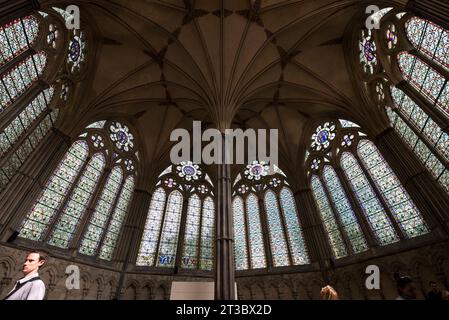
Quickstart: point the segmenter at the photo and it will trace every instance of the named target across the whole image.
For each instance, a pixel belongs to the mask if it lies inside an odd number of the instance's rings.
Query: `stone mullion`
[[[17,118],[22,111],[36,98],[46,89],[50,87],[46,83],[42,81],[37,81],[39,82],[34,83],[31,87],[27,89],[25,93],[23,94],[15,101],[2,112],[2,116],[0,120],[0,132],[2,132],[10,125],[13,120]]]
[[[325,261],[332,257],[332,251],[326,238],[324,226],[319,217],[318,209],[316,208],[312,192],[308,187],[295,193],[294,196],[298,213],[303,214],[301,219],[304,236],[310,256],[312,262],[319,262],[320,267],[324,267]]]
[[[77,227],[77,230],[69,246],[72,251],[72,254],[76,254],[76,252],[81,246],[82,237],[88,229],[89,222],[95,211],[103,193],[107,182],[111,174],[111,169],[106,167],[101,173],[100,180],[96,183],[96,188],[89,202],[86,210],[84,214],[83,214]]]
[[[446,79],[446,80],[449,79],[449,71],[442,66],[433,59],[424,54],[421,50],[417,48],[414,48],[409,51],[408,52],[412,55],[419,58],[421,60],[426,64],[439,73],[442,77]]]
[[[360,226],[364,234],[369,247],[372,248],[378,246],[378,241],[376,235],[374,234],[374,230],[372,230],[368,220],[360,206],[360,205],[354,194],[347,178],[341,167],[337,167],[335,170],[340,181],[343,187],[345,193],[357,217]]]
[[[126,184],[127,177],[124,177],[124,178],[116,196],[114,200],[114,202],[111,208],[111,211],[107,220],[105,224],[105,227],[102,233],[100,240],[96,249],[95,256],[98,256],[100,252],[100,249],[102,246],[107,234],[107,232],[112,221],[113,216],[117,208],[118,203],[121,195],[124,190],[125,182]]]
[[[329,203],[330,204],[333,215],[336,222],[341,235],[342,235],[344,243],[345,243],[348,253],[348,255],[351,255],[355,253],[349,238],[344,228],[342,223],[341,218],[331,197],[330,194],[328,187],[323,178],[320,176],[319,178],[323,187],[326,196]]]
[[[165,219],[167,212],[170,196],[171,193],[168,193],[167,191],[166,196],[165,203],[163,213],[161,219],[161,224],[160,229],[158,235],[157,243],[155,253],[154,262],[154,266],[156,267],[158,263],[158,258],[161,242],[161,240],[165,223]]]
[[[323,224],[319,218],[318,211],[316,207],[312,192],[310,188],[305,188],[295,193],[295,200],[299,212],[303,213],[304,219],[300,219],[303,223],[304,237],[307,243],[307,247],[310,257],[311,263],[317,263],[323,280],[326,284],[330,282],[330,277],[329,270],[332,266],[331,263],[332,251],[326,238],[325,231]]]
[[[249,224],[249,220],[247,212],[247,208],[246,199],[242,198],[243,206],[243,216],[244,220],[245,232],[247,252],[247,257],[248,269],[252,269],[252,255],[251,248],[250,235]]]
[[[435,104],[430,101],[426,98],[420,93],[407,81],[403,81],[396,85],[397,88],[401,90],[427,114],[431,118],[447,133],[449,133],[449,124],[447,120],[447,116],[440,110],[435,106]]]
[[[203,221],[204,209],[204,205],[203,205],[206,198],[202,199],[200,199],[200,203],[202,204],[200,210],[200,221],[199,228],[198,243],[197,262],[197,268],[195,269],[201,269],[201,256],[202,238],[202,233]]]
[[[399,224],[395,218],[382,194],[378,188],[375,182],[367,168],[365,166],[363,162],[360,158],[358,154],[354,155],[357,160],[363,172],[369,183],[377,198],[380,202],[389,219],[397,234],[400,240],[406,239],[407,238],[404,232]]]
[[[68,191],[64,196],[63,200],[60,204],[56,214],[51,218],[51,222],[48,225],[48,227],[42,238],[42,242],[46,242],[48,241],[52,231],[53,231],[53,228],[62,215],[64,208],[64,207],[70,199],[72,195],[72,194],[85,171],[91,158],[90,155],[84,162],[82,167],[79,171],[73,183],[70,187]]]
[[[420,210],[431,229],[440,226],[449,233],[449,197],[443,190],[439,184],[428,171],[417,157],[403,141],[392,127],[379,134],[375,139],[376,145],[382,154],[414,201],[415,204]]]
[[[15,154],[16,152],[23,144],[29,138],[30,134],[34,132],[39,126],[42,121],[49,115],[51,114],[51,110],[47,110],[40,115],[22,135],[2,157],[0,157],[0,168],[3,168],[6,163],[10,160],[11,156]]]
[[[273,268],[274,266],[273,254],[272,251],[270,237],[270,232],[268,224],[268,217],[267,215],[265,206],[264,201],[261,197],[261,195],[257,195],[258,204],[259,210],[259,216],[260,218],[262,235],[264,243],[267,268],[269,270]]]
[[[4,215],[0,219],[1,234],[8,239],[11,234],[18,229],[38,196],[57,167],[67,151],[69,147],[70,139],[59,131],[55,129],[40,144],[39,152],[34,152],[31,160],[24,164],[21,170],[12,180],[8,186],[0,195],[0,202],[2,205]],[[6,228],[10,229],[7,232]]]
[[[36,53],[35,49],[29,48],[13,58],[9,61],[4,64],[5,65],[0,66],[0,75],[2,75],[2,76],[9,71],[14,67],[32,55]],[[8,46],[9,44],[9,38],[8,41]]]
[[[135,264],[137,259],[139,248],[140,250],[140,241],[142,238],[144,231],[145,223],[148,213],[152,196],[150,193],[142,190],[135,190],[129,207],[127,217],[120,236],[117,243],[117,247],[114,253],[114,259],[125,264],[130,263]]]
[[[441,163],[445,165],[446,169],[448,169],[449,171],[449,164],[447,160],[443,157],[440,154],[440,153],[435,150],[435,145],[432,145],[428,140],[423,134],[421,130],[420,132],[402,113],[403,112],[397,112],[395,111],[400,118],[405,122],[427,147],[431,150],[433,154]],[[418,140],[415,144],[415,148],[418,142]],[[408,147],[408,144],[404,141],[402,142],[406,143]],[[405,139],[400,139],[403,140]]]
[[[187,197],[183,197],[183,204],[180,223],[180,229],[178,235],[178,241],[175,256],[175,265],[174,263],[175,270],[182,267],[183,249],[184,249],[185,235],[187,219],[188,212],[189,206],[189,201],[190,197],[185,196]]]
[[[275,193],[276,200],[278,208],[282,226],[284,237],[285,239],[288,252],[289,259],[289,263],[292,267],[294,265],[294,261],[292,251],[290,240],[288,236],[287,225],[287,223],[285,219],[283,207],[281,206],[281,202],[279,198],[280,197],[280,193]]]

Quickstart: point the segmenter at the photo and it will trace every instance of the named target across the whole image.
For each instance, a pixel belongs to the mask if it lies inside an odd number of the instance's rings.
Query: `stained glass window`
[[[41,241],[57,212],[74,182],[78,174],[87,158],[88,152],[88,145],[84,142],[80,141],[74,143],[66,154],[53,175],[40,195],[34,206],[22,225],[19,236],[25,238],[36,241]]]
[[[89,202],[97,185],[99,179],[104,169],[105,161],[103,154],[97,154],[92,157],[87,166],[63,210],[60,218],[56,223],[56,225],[48,242],[51,245],[63,248],[68,248],[78,225],[89,204]]]
[[[399,239],[382,205],[375,192],[371,186],[360,165],[355,157],[351,153],[345,152],[341,158],[341,165],[344,170],[353,192],[356,196],[361,208],[369,223],[377,239],[381,245],[389,244],[398,241]]]
[[[236,270],[244,270],[248,269],[248,249],[246,230],[246,225],[243,200],[239,197],[236,197],[233,201],[233,215],[234,223],[235,257],[235,266]]]
[[[314,195],[323,223],[325,227],[329,242],[333,251],[335,258],[340,258],[348,255],[347,250],[339,230],[334,214],[327,197],[322,184],[319,178],[315,175],[311,178],[311,183]]]
[[[48,110],[47,103],[52,99],[54,92],[54,88],[49,88],[38,95],[38,97],[33,100],[3,131],[0,135],[0,157],[4,156],[16,143],[39,118],[40,118],[41,114]]]
[[[420,213],[410,198],[407,191],[403,188],[397,177],[386,162],[376,147],[371,141],[364,140],[359,143],[358,150],[359,155],[364,165],[370,174],[378,189],[381,193],[394,217],[404,233],[406,237],[410,238],[422,235],[429,231]]]
[[[120,167],[116,166],[110,174],[105,185],[90,221],[86,232],[81,243],[79,250],[79,252],[88,255],[95,255],[101,240],[101,238],[107,225],[108,221],[111,216],[114,205],[119,193],[123,177],[123,173]]]
[[[32,153],[46,137],[53,127],[58,115],[58,109],[50,113],[40,121],[28,135],[3,164],[0,168],[0,190],[3,190],[17,173],[20,169],[30,157]],[[0,142],[2,150],[10,148],[10,144],[7,140],[6,135],[14,131],[11,129],[7,134],[6,131],[0,134]],[[13,129],[20,133],[20,126]]]
[[[46,65],[47,57],[43,51],[30,56],[8,71],[7,73],[3,74],[0,80],[0,112],[2,112],[5,108],[9,106],[21,96],[25,91],[28,88],[35,82],[42,73]]]
[[[159,180],[155,186],[159,186],[152,199],[140,248],[137,261],[137,266],[180,268],[209,271],[213,269],[215,236],[215,205],[213,199],[213,187],[208,176],[199,166],[188,161],[168,167],[158,176]]]
[[[262,233],[260,216],[258,200],[254,194],[250,194],[247,199],[247,203],[248,225],[250,245],[251,255],[251,265],[252,269],[265,268],[266,266],[266,261],[264,245]]]
[[[204,201],[203,206],[201,233],[200,259],[200,269],[207,270],[211,270],[213,267],[213,253],[215,234],[214,236],[215,226],[215,208],[213,200],[211,197],[207,197]]]
[[[79,245],[78,251],[85,255],[94,256],[104,260],[111,260],[125,215],[132,196],[136,171],[135,160],[132,154],[121,153],[119,149],[114,148],[111,140],[107,141],[107,130],[100,128],[93,129],[89,127],[79,135],[78,139],[66,153],[25,220],[19,236],[31,240],[45,242],[50,245],[64,249]],[[49,92],[44,92],[42,99],[46,100]]]
[[[145,227],[143,238],[139,252],[137,261],[137,265],[142,266],[154,266],[155,262],[155,256],[157,248],[159,236],[159,232],[162,226],[162,222],[165,208],[166,197],[166,193],[163,188],[159,188],[154,192],[150,206],[149,212]]]
[[[285,266],[289,266],[289,257],[286,240],[284,234],[283,225],[281,221],[280,212],[276,195],[272,191],[268,191],[265,196],[265,203],[267,215],[268,225],[270,236],[270,241],[274,267]]]
[[[13,59],[28,49],[35,41],[39,32],[39,25],[37,19],[31,16],[27,16],[21,19],[16,19],[0,28],[0,67]]]
[[[280,193],[280,202],[285,221],[287,236],[291,251],[293,263],[295,265],[301,265],[310,263],[308,255],[308,251],[306,247],[301,226],[300,225],[293,195],[290,189],[284,187]]]
[[[391,95],[398,111],[403,116],[401,117],[394,111],[388,108],[387,113],[392,124],[398,133],[405,141],[429,170],[437,181],[441,184],[448,193],[449,191],[448,171],[444,163],[449,162],[449,135],[437,124],[411,99],[402,91],[391,86]]]
[[[111,221],[108,228],[107,232],[100,251],[99,258],[106,260],[111,260],[114,250],[116,247],[118,239],[128,208],[130,204],[135,184],[135,180],[133,176],[129,176],[124,184]]]
[[[421,93],[428,99],[447,116],[449,116],[449,85],[444,77],[420,59],[406,52],[403,52],[398,55],[398,61],[401,71],[405,78],[407,80]]]
[[[414,17],[407,21],[406,26],[406,33],[408,38],[413,45],[424,54],[431,59],[432,59],[444,67],[449,70],[449,31],[444,29],[429,21]]]
[[[331,166],[328,165],[324,167],[324,181],[329,191],[329,195],[341,222],[342,227],[348,238],[354,252],[357,253],[366,251],[368,248],[365,238],[355,214],[345,192],[343,187],[337,174]]]
[[[167,201],[168,201],[160,242],[157,265],[160,266],[166,267],[170,266],[173,267],[175,262],[177,250],[178,237],[181,217],[183,202],[183,198],[182,194],[178,191],[173,191],[169,196]]]
[[[196,268],[198,261],[198,246],[200,230],[201,214],[201,202],[198,196],[195,194],[190,197],[188,206],[186,223],[186,227],[184,241],[184,249],[182,259],[182,263],[183,267],[188,268]]]

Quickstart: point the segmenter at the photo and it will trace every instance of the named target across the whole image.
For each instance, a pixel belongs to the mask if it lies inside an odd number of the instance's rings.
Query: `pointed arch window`
[[[370,232],[374,237],[374,242],[378,245],[387,245],[398,241],[423,235],[429,232],[426,222],[395,174],[386,162],[375,145],[368,139],[359,126],[351,122],[341,121],[330,121],[318,127],[312,139],[307,161],[311,186],[324,225],[328,233],[328,239],[335,258],[339,258],[368,250],[369,248],[366,232]],[[317,148],[317,143],[321,144],[321,148]],[[316,137],[321,137],[319,143]]]
[[[34,44],[39,32],[39,24],[37,19],[32,16],[25,16],[25,17],[13,20],[0,28],[0,67],[17,57],[30,48],[30,46]]]
[[[21,238],[48,243],[48,245],[65,249],[77,247],[81,254],[87,256],[94,256],[104,260],[111,260],[133,192],[136,173],[136,164],[138,160],[133,149],[123,152],[110,137],[116,135],[115,128],[119,126],[124,133],[123,140],[134,140],[127,126],[115,121],[104,121],[88,127],[79,137],[77,141],[72,145],[49,180],[46,186],[39,196],[23,223],[19,234]],[[113,169],[108,168],[110,162]]]
[[[213,189],[210,177],[198,166],[189,161],[169,167],[162,172],[152,197],[136,264],[143,267],[149,267],[172,268],[177,267],[186,269],[210,271],[213,267],[214,255],[215,223],[215,207]]]
[[[429,21],[417,17],[413,17],[406,22],[405,27],[407,37],[414,47],[424,54],[424,55],[438,63],[442,66],[449,70],[449,31]]]
[[[386,52],[392,56],[386,61],[396,61],[402,75],[405,81],[396,87],[390,84],[388,72],[384,72],[383,79],[375,82],[377,100],[384,106],[391,125],[445,191],[449,194],[449,133],[446,125],[449,119],[449,85],[448,81],[449,67],[449,31],[427,20],[404,14],[396,18],[391,17],[388,23],[388,28],[394,27],[399,32],[395,32],[396,44],[391,51]],[[414,49],[409,50],[410,46],[404,46],[405,41],[399,41],[402,34]]]
[[[1,121],[0,128],[0,192],[4,190],[24,164],[30,159],[32,154],[45,139],[55,124],[62,103],[55,94],[60,88],[59,83],[48,86],[45,82],[47,78],[53,78],[53,71],[46,73],[47,68],[52,67],[48,62],[50,54],[52,62],[60,52],[54,48],[59,40],[56,33],[52,46],[46,42],[43,34],[45,27],[53,22],[53,18],[30,15],[14,20],[0,28],[0,117]],[[37,43],[37,39],[43,39],[41,43]]]
[[[235,249],[235,264],[236,270],[258,269],[266,268],[269,266],[280,267],[309,264],[308,249],[305,244],[300,221],[293,194],[290,189],[284,172],[274,165],[272,169],[263,163],[256,161],[246,167],[245,171],[237,176],[233,185],[233,206]]]

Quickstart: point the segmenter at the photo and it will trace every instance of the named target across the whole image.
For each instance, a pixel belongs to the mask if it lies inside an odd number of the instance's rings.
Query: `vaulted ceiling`
[[[279,128],[280,150],[283,161],[291,164],[287,171],[295,171],[301,163],[301,139],[304,127],[311,119],[324,114],[355,115],[360,104],[352,85],[343,47],[345,31],[354,16],[367,6],[360,0],[174,0],[80,0],[72,2],[81,6],[82,18],[94,27],[91,36],[98,46],[93,57],[91,51],[89,58],[96,60],[87,77],[89,85],[78,99],[77,114],[83,114],[82,121],[116,115],[129,117],[138,129],[143,141],[145,157],[150,170],[156,172],[166,166],[170,145],[169,137],[172,130],[178,128],[191,128],[194,119],[203,121],[204,126],[223,128],[235,127],[246,128]]]

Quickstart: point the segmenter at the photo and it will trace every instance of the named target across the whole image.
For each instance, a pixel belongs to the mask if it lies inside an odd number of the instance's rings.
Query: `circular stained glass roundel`
[[[334,140],[336,135],[335,133],[335,129],[336,129],[335,125],[328,122],[327,122],[323,125],[319,126],[316,130],[315,134],[312,137],[312,142],[311,146],[315,151],[319,151],[323,149],[327,149],[330,145],[330,143]]]
[[[110,134],[111,139],[116,145],[118,149],[123,150],[128,152],[129,151],[133,149],[134,145],[134,138],[132,134],[130,132],[128,127],[117,122],[114,122],[110,127],[111,136]]]
[[[199,179],[202,174],[202,173],[198,165],[194,164],[190,161],[185,161],[187,162],[181,162],[181,163],[176,169],[178,173],[179,177],[183,178],[188,181],[197,180]]]
[[[266,176],[267,175],[270,167],[263,162],[254,161],[253,163],[247,166],[247,168],[244,173],[247,179],[252,180],[260,180],[262,176]]]

